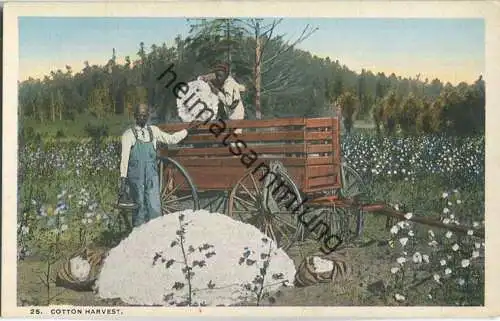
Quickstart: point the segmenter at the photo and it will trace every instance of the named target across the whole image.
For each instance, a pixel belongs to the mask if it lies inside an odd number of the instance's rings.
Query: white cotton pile
[[[314,265],[315,272],[320,273],[332,271],[333,267],[333,262],[329,260],[326,260],[316,256],[314,256],[313,259],[313,267]]]
[[[196,80],[188,83],[188,90],[187,94],[180,94],[181,98],[177,99],[178,116],[185,122],[190,122],[194,120],[199,121],[203,121],[216,116],[218,111],[218,97],[214,94],[212,92],[209,85],[205,82],[200,80]],[[203,110],[204,106],[202,103],[196,103],[198,100],[205,103],[208,109],[212,110],[214,112],[213,116],[208,112],[199,113]]]
[[[86,260],[79,256],[75,257],[70,260],[70,271],[73,277],[80,281],[86,281],[90,273],[91,267],[90,263]]]
[[[292,286],[295,273],[295,267],[293,262],[282,249],[277,249],[274,243],[253,226],[234,220],[228,216],[203,210],[186,210],[157,218],[133,230],[131,234],[116,247],[110,251],[97,280],[98,294],[101,298],[119,298],[128,304],[141,305],[159,305],[182,304],[188,296],[188,284],[182,271],[185,266],[182,249],[178,243],[179,216],[184,214],[184,222],[190,222],[186,228],[184,249],[189,266],[194,266],[191,282],[193,295],[191,303],[209,305],[230,305],[244,302],[256,296],[244,286],[252,282],[260,273],[266,259],[266,255],[270,252],[270,258],[264,281],[264,289],[271,293],[283,285],[283,280],[287,286]],[[153,264],[154,256],[160,252],[164,260],[159,259]],[[177,282],[185,284],[180,290],[174,288]],[[252,253],[242,260],[247,248]],[[165,266],[174,260],[176,261],[169,268]]]

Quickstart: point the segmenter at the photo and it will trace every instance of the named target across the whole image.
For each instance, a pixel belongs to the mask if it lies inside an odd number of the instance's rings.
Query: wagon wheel
[[[364,214],[359,206],[344,207],[340,206],[339,207],[330,208],[331,216],[331,221],[332,232],[340,236],[344,242],[350,242],[362,235],[364,224]],[[355,202],[359,202],[367,195],[365,183],[359,174],[351,167],[342,162],[341,171],[341,186],[338,191],[340,199],[347,199]]]
[[[329,235],[335,235],[339,236],[344,244],[352,242],[362,234],[364,225],[364,214],[360,207],[356,206],[333,206],[331,207],[320,207],[317,214],[323,222],[328,222]],[[352,168],[344,163],[342,163],[341,170],[341,187],[326,194],[334,195],[341,199],[351,200],[359,203],[366,194],[365,184],[359,174]]]
[[[187,209],[197,210],[200,208],[198,194],[197,190],[191,178],[185,169],[176,161],[168,157],[159,157],[158,167],[159,167],[160,192],[162,215],[163,215]]]
[[[225,191],[221,192],[213,193],[208,193],[211,195],[207,195],[208,200],[206,201],[208,202],[201,204],[201,208],[213,213],[215,213],[226,214],[228,199],[228,197],[229,191]]]
[[[297,239],[301,231],[296,214],[300,213],[302,206],[301,204],[303,200],[299,190],[288,174],[284,173],[279,174],[273,184],[266,189],[264,177],[257,172],[248,171],[236,184],[229,195],[228,206],[228,215],[233,218],[253,225],[258,228],[265,234],[276,242],[277,246],[286,250],[290,248]]]

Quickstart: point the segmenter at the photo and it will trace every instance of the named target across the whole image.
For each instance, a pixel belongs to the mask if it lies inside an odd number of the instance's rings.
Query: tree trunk
[[[255,93],[255,101],[256,119],[262,119],[261,108],[261,53],[262,55],[261,48],[261,40],[259,26],[259,22],[256,25],[256,34],[255,65],[254,76],[255,88],[256,92]]]
[[[51,93],[51,112],[52,120],[54,123],[55,119],[55,108],[54,95],[55,94]]]

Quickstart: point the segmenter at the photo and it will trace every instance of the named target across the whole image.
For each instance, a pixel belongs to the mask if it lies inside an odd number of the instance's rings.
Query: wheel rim
[[[334,206],[321,208],[319,212],[321,221],[329,222],[329,231],[330,235],[336,235],[340,237],[343,243],[348,243],[356,239],[362,234],[364,223],[364,214],[359,207],[355,206],[344,207]],[[354,169],[342,162],[341,173],[341,188],[327,192],[327,195],[336,195],[343,199],[347,199],[356,202],[361,201],[366,194],[364,182]],[[311,233],[308,237],[315,236],[315,233]]]
[[[168,157],[160,157],[158,162],[160,186],[160,194],[162,215],[166,215],[175,212],[187,209],[198,210],[199,208],[199,202],[197,190],[191,178],[187,172],[182,166],[172,159]]]
[[[229,196],[228,205],[228,215],[233,218],[253,225],[276,242],[278,246],[286,250],[291,247],[301,233],[301,229],[297,223],[297,214],[302,206],[292,213],[302,201],[302,197],[299,190],[289,176],[285,173],[280,173],[281,182],[277,180],[267,190],[260,174],[249,171],[236,183]]]

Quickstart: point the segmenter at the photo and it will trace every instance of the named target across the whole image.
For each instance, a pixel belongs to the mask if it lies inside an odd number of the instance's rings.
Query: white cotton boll
[[[401,269],[398,267],[392,267],[394,268],[390,268],[392,269],[390,270],[392,274],[398,273],[397,272]]]
[[[443,220],[444,225],[445,224],[449,224],[450,223],[450,219],[446,218],[444,219]]]
[[[177,100],[178,115],[184,122],[199,121],[204,121],[211,118],[215,118],[218,110],[218,97],[210,91],[210,86],[205,82],[200,80],[196,80],[188,83],[187,82],[188,90],[187,94],[183,94],[181,98]],[[213,111],[213,115],[209,112],[205,112],[198,114],[206,107],[201,103],[205,103],[208,109]],[[197,101],[202,101],[197,103]]]
[[[461,266],[464,268],[468,267],[470,264],[470,260],[466,259],[463,259],[461,262]]]
[[[459,249],[459,245],[455,243],[452,247],[453,251],[457,251]]]
[[[447,265],[446,264],[446,260],[442,259],[440,261],[441,266]]]
[[[90,273],[91,267],[90,263],[79,256],[76,257],[70,260],[70,269],[72,276],[79,280],[80,281],[85,281],[88,277]]]
[[[479,251],[473,251],[472,254],[472,258],[476,258],[479,257]]]
[[[394,295],[396,301],[400,302],[405,301],[405,296],[404,296],[400,294],[396,293],[395,296]]]
[[[445,271],[445,275],[448,275],[452,273],[452,270],[450,268],[446,268]]]
[[[408,214],[407,212],[404,216],[407,220],[411,219],[413,215],[410,211]]]
[[[400,242],[403,247],[407,244],[408,240],[408,238],[402,238],[398,240],[400,241]]]
[[[422,258],[425,263],[429,263],[430,261],[429,256],[425,254],[421,256],[423,257]]]
[[[416,263],[421,263],[422,261],[422,256],[419,252],[415,252],[417,253],[414,253],[413,258],[413,262]]]
[[[396,225],[394,225],[390,230],[391,233],[393,234],[397,234],[399,230],[398,226]]]
[[[446,238],[452,238],[450,237],[454,234],[450,231],[449,231],[445,234]]]
[[[313,258],[313,264],[315,271],[319,273],[331,271],[333,270],[334,266],[332,261],[323,259],[319,257],[315,256]]]
[[[187,293],[187,286],[177,291],[172,288],[176,282],[187,283],[181,270],[183,266],[175,263],[167,269],[164,263],[152,264],[155,254],[161,252],[164,258],[182,261],[183,255],[180,246],[171,247],[172,242],[177,238],[176,232],[179,227],[179,214],[185,215],[184,222],[190,222],[186,228],[185,247],[193,246],[195,250],[189,260],[204,260],[206,265],[194,269],[195,274],[191,281],[193,290],[197,290],[195,300],[199,302],[205,301],[208,306],[237,304],[242,301],[241,296],[249,298],[250,294],[242,285],[253,281],[262,266],[261,253],[268,253],[271,244],[271,257],[264,286],[272,293],[282,285],[272,278],[272,274],[283,273],[283,280],[292,286],[296,271],[294,263],[282,249],[276,249],[274,242],[261,240],[267,237],[254,226],[233,219],[228,216],[203,210],[185,210],[156,218],[136,228],[116,247],[110,250],[97,281],[98,293],[99,298],[121,298],[125,303],[139,305],[168,305],[163,296],[173,293],[172,302],[178,303],[184,300]],[[257,261],[254,265],[238,264],[245,250],[245,246],[255,252],[248,258]],[[214,245],[208,251],[200,252],[198,247],[204,244]],[[205,253],[213,251],[217,253],[209,258],[205,258]],[[208,283],[214,284],[215,288],[207,290]]]
[[[400,258],[397,258],[396,262],[401,265],[402,265],[406,262],[406,258],[402,257],[398,257]]]

